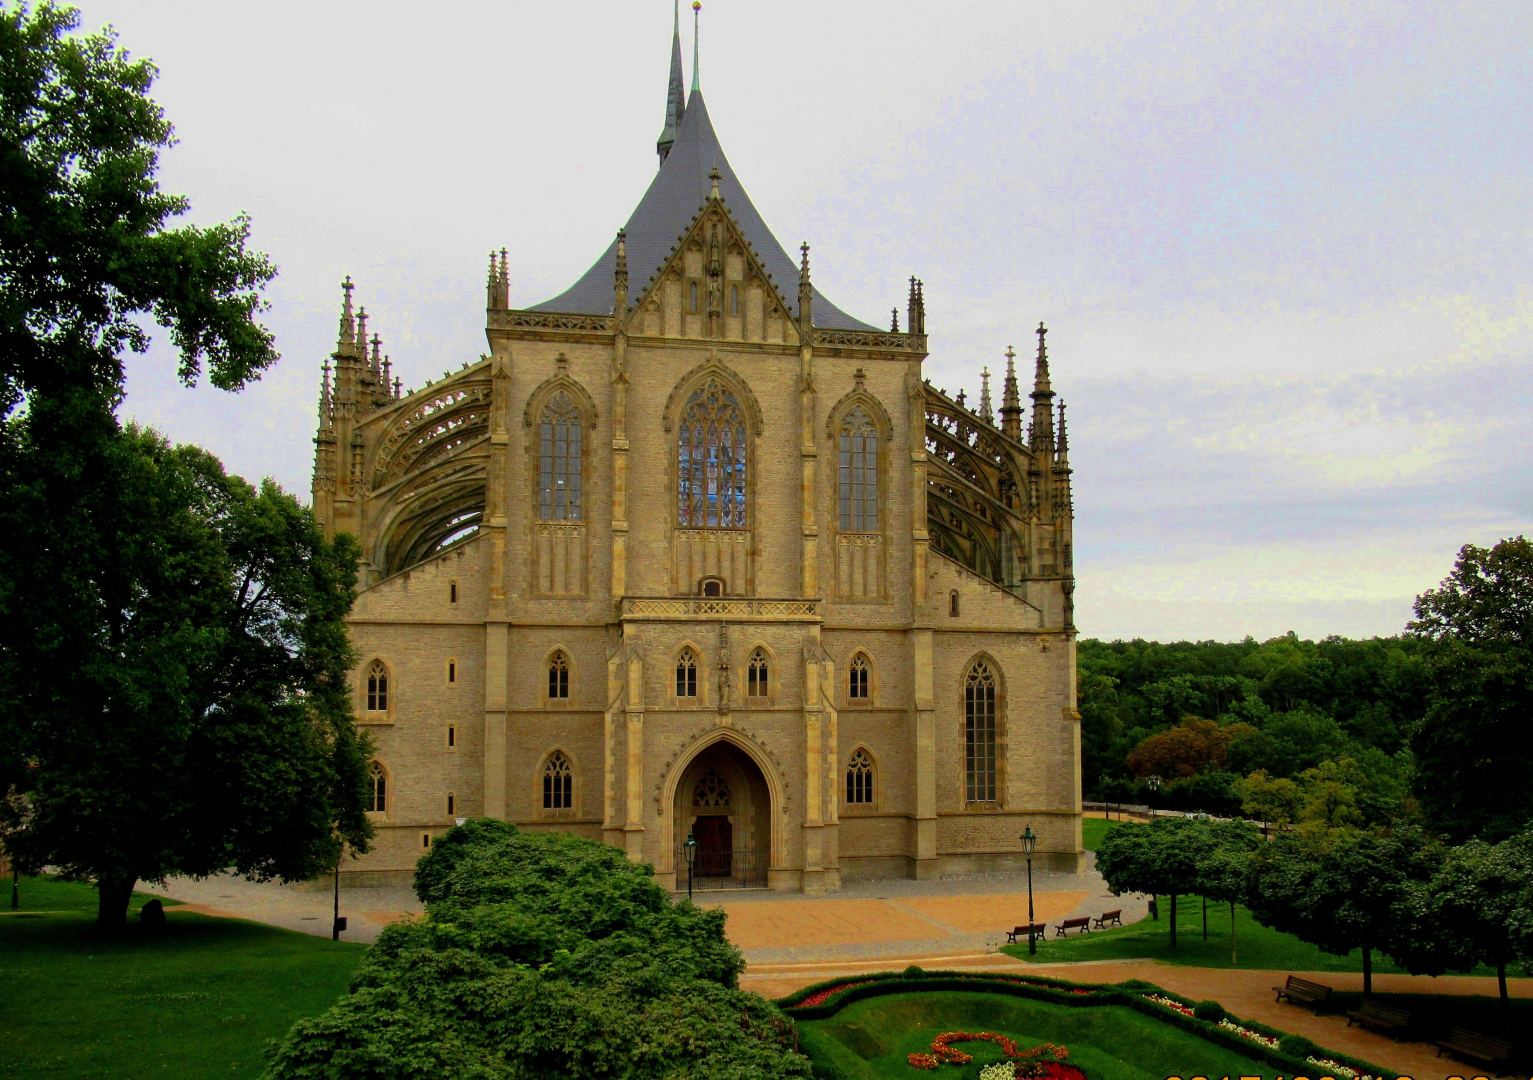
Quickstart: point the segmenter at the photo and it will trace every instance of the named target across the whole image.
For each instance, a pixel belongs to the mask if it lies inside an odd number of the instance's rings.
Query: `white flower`
[[[978,1080],[1015,1080],[1016,1063],[1012,1061],[1006,1061],[989,1065],[981,1069]]]

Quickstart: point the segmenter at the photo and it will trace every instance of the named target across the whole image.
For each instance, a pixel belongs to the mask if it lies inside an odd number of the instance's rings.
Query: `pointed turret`
[[[994,423],[990,389],[990,373],[987,365],[982,369],[981,378],[981,394],[978,415],[988,423]]]
[[[626,312],[628,306],[629,290],[629,278],[625,230],[620,228],[617,233],[614,278],[614,314],[621,315]]]
[[[1046,346],[1047,327],[1040,322],[1038,329],[1038,350],[1035,371],[1035,382],[1031,396],[1033,407],[1029,433],[1029,447],[1035,451],[1051,455],[1054,451],[1053,410],[1052,400],[1054,395],[1050,385]]]
[[[347,352],[354,346],[355,336],[355,330],[352,301],[353,282],[348,274],[342,283],[343,297],[343,303],[338,332],[337,353]]]
[[[1066,406],[1062,399],[1059,404],[1058,429],[1058,438],[1056,458],[1056,469],[1065,472],[1069,472],[1068,451],[1068,439],[1066,421]]]
[[[1015,351],[1009,344],[1006,354],[1007,364],[1003,387],[1002,406],[1000,412],[1002,420],[1001,428],[1004,434],[1018,442],[1022,439],[1020,398],[1015,369]]]
[[[891,325],[890,329],[891,333],[899,333],[899,329],[898,308],[891,308]]]
[[[680,128],[685,108],[685,97],[682,67],[681,45],[679,35],[679,0],[673,0],[673,38],[664,125],[663,131],[657,142],[659,161],[663,164],[675,141]]]
[[[489,261],[486,285],[486,306],[490,309],[496,308],[499,288],[499,277],[495,254],[492,250],[489,254]]]
[[[804,241],[801,245],[801,259],[799,279],[799,322],[801,334],[807,335],[812,323],[812,286],[810,276],[809,254],[810,246]]]

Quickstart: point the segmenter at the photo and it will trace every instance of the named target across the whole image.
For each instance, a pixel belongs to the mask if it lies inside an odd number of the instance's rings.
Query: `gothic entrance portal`
[[[689,833],[696,842],[693,876],[693,889],[765,888],[771,858],[770,797],[763,773],[747,754],[728,742],[718,742],[703,751],[688,766],[677,789],[675,810],[677,886],[685,889],[686,860],[684,843]]]

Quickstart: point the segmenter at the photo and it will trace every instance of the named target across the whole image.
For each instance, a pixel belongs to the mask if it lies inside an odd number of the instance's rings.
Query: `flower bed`
[[[972,1055],[956,1048],[955,1043],[985,1041],[997,1043],[1007,1060],[986,1067],[979,1073],[982,1080],[1086,1080],[1085,1073],[1077,1067],[1064,1063],[1069,1053],[1067,1047],[1051,1043],[1043,1043],[1021,1051],[1014,1040],[1000,1033],[985,1031],[976,1032],[954,1031],[941,1033],[932,1041],[930,1053],[920,1052],[907,1055],[907,1062],[914,1068],[927,1071],[937,1070],[939,1064],[966,1065],[973,1061]]]

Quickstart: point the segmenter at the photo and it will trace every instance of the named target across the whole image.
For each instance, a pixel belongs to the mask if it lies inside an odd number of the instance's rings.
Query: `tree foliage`
[[[1529,739],[1529,717],[1533,715],[1533,544],[1522,536],[1502,541],[1489,549],[1465,545],[1450,575],[1435,589],[1418,596],[1410,632],[1427,645],[1432,683],[1427,713],[1411,741],[1417,765],[1415,792],[1432,827],[1459,839],[1478,837],[1495,842],[1533,824],[1533,804],[1517,797],[1533,767],[1533,739]]]
[[[269,482],[256,491],[198,448],[172,447],[152,432],[130,428],[109,444],[80,499],[90,510],[60,544],[39,504],[49,496],[30,445],[30,417],[9,420],[0,449],[0,476],[11,495],[0,508],[6,552],[31,552],[24,573],[12,577],[0,613],[11,634],[0,653],[12,756],[24,764],[12,777],[7,846],[27,869],[48,865],[101,886],[101,923],[121,922],[133,882],[178,873],[205,874],[231,866],[254,877],[308,878],[334,863],[337,838],[363,849],[369,832],[362,806],[364,753],[353,719],[347,676],[351,660],[344,621],[352,600],[356,552],[350,539],[327,543],[310,514]],[[60,612],[56,602],[61,582],[72,605]]]
[[[1196,892],[1200,854],[1208,843],[1208,824],[1196,820],[1162,817],[1141,826],[1119,827],[1108,832],[1099,845],[1096,855],[1096,867],[1113,893],[1138,892],[1169,895],[1171,901],[1170,944],[1176,947],[1176,905],[1178,895]]]
[[[426,918],[388,928],[360,966],[350,995],[322,1016],[298,1023],[271,1055],[269,1075],[291,1078],[342,1078],[408,1075],[516,1078],[583,1076],[759,1079],[810,1076],[809,1062],[792,1050],[792,1024],[766,1000],[735,988],[742,957],[723,936],[724,914],[673,902],[642,867],[606,845],[560,833],[523,834],[504,822],[478,818],[448,832],[422,860],[416,874],[416,891],[426,904]]]
[[[205,360],[214,384],[235,390],[276,360],[270,333],[254,319],[264,306],[258,291],[276,272],[264,256],[246,251],[247,219],[210,227],[166,227],[189,208],[186,198],[161,191],[155,178],[160,152],[173,143],[173,129],[148,93],[157,69],[119,49],[111,31],[79,36],[77,11],[45,1],[32,12],[23,4],[0,13],[0,284],[0,416],[31,394],[53,395],[84,387],[110,399],[121,391],[123,350],[143,352],[149,339],[137,316],[146,314],[168,327],[180,352],[180,376],[194,382]]]
[[[1372,993],[1371,955],[1376,951],[1401,958],[1409,954],[1414,917],[1410,903],[1413,883],[1429,878],[1438,856],[1417,829],[1402,827],[1386,833],[1341,829],[1305,828],[1280,835],[1256,851],[1247,900],[1254,916],[1263,924],[1294,935],[1330,953],[1344,955],[1357,948],[1363,951],[1364,993]]]

